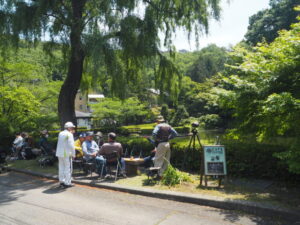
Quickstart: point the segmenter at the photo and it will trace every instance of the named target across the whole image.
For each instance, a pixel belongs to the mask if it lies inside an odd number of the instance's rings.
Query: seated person
[[[21,136],[21,132],[20,134],[19,132],[15,134],[15,140],[13,141],[12,148],[12,152],[14,157],[18,157],[19,152],[21,149],[23,145],[23,137]]]
[[[94,132],[87,132],[86,135],[85,140],[82,144],[82,149],[84,157],[84,159],[88,162],[94,162],[95,159],[99,150],[99,148],[97,144],[93,139],[94,134],[92,133]]]
[[[39,141],[39,147],[42,148],[43,148],[45,154],[49,156],[54,156],[55,154],[55,150],[52,146],[48,141],[49,134],[47,130],[43,130],[42,132],[41,130],[41,137]]]
[[[82,158],[83,156],[83,154],[82,145],[85,140],[86,135],[85,133],[81,133],[79,136],[79,138],[75,141],[74,145],[75,145],[76,158]]]
[[[121,166],[121,175],[124,177],[126,177],[125,170],[125,162],[123,158],[121,158],[123,155],[123,149],[121,144],[117,142],[116,141],[116,134],[111,132],[111,133],[108,134],[108,143],[103,144],[100,149],[99,154],[104,156],[110,154],[114,152],[117,152]],[[106,171],[105,170],[103,174],[105,175]],[[106,161],[103,162],[106,163]]]
[[[155,157],[156,149],[155,142],[149,137],[145,137],[143,138],[147,138],[148,141],[155,146],[155,148],[152,150],[150,155],[144,158],[144,161],[143,166],[146,168],[153,167],[154,165],[154,161]]]
[[[102,133],[99,131],[95,134],[95,139],[97,140],[95,140],[99,147],[100,147],[104,144],[103,137]]]

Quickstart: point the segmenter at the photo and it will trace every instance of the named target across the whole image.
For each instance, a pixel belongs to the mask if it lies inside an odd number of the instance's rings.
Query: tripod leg
[[[184,154],[184,158],[182,164],[182,169],[185,169],[187,155],[189,151],[191,148],[192,141],[193,139],[193,135],[190,139],[188,147],[185,151]]]
[[[196,137],[197,135],[197,139],[201,149],[203,149],[202,144],[201,144],[199,135],[197,133]]]

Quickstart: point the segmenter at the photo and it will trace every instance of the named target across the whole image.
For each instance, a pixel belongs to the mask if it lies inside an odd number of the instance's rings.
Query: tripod
[[[188,147],[185,151],[184,155],[184,159],[182,165],[182,169],[186,169],[187,160],[187,156],[190,152],[193,159],[196,149],[196,138],[201,149],[203,149],[202,146],[198,132],[197,127],[192,127],[192,135],[190,139]]]

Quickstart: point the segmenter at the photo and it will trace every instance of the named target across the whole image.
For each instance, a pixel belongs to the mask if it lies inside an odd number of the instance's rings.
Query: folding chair
[[[91,162],[83,161],[83,170],[87,176],[88,173],[90,173],[91,178],[92,177],[92,173],[95,171],[96,167],[96,166],[95,162]]]
[[[76,157],[73,161],[73,168],[78,168],[81,170],[79,171],[84,171],[83,165],[84,167],[84,161],[83,157]],[[77,151],[79,150],[74,150],[76,151],[76,155],[77,155]]]
[[[114,151],[113,153],[107,154],[103,156],[106,160],[106,163],[103,163],[102,167],[101,172],[100,178],[102,178],[104,167],[104,165],[111,176],[112,168],[114,167],[116,168],[115,175],[115,182],[117,179],[118,172],[121,167],[119,159],[119,156],[117,151]]]
[[[153,182],[154,181],[158,179],[159,175],[159,170],[162,168],[160,167],[151,167],[146,170],[147,172],[146,171],[148,178],[147,182],[148,181],[149,184],[152,180]],[[151,180],[150,179],[151,176]]]

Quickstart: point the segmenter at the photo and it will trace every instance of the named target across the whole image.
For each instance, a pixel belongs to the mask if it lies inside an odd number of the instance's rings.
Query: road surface
[[[59,188],[57,182],[26,175],[20,173],[10,172],[11,173],[0,174],[0,225],[74,225],[78,224],[83,225],[105,224],[112,225],[195,225],[193,224],[214,225],[239,224],[247,225],[254,224],[285,224],[280,222],[271,221],[267,218],[261,218],[243,214],[236,212],[223,210],[202,206],[135,195],[78,185],[74,187],[66,189]]]

